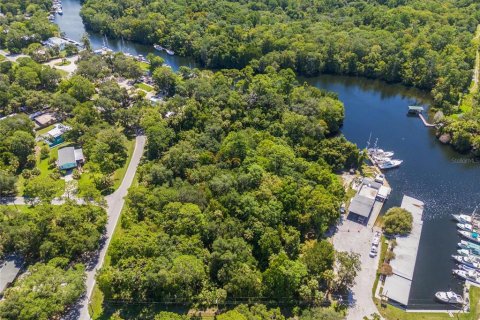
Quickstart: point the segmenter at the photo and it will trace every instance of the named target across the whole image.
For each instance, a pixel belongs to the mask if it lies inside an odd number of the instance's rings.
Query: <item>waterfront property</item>
[[[411,213],[413,218],[412,231],[408,236],[396,238],[397,244],[394,249],[395,257],[390,263],[393,273],[392,275],[386,278],[383,288],[383,294],[390,302],[403,308],[407,308],[409,300],[410,292],[417,256],[418,248],[421,236],[423,224],[423,217],[424,203],[421,201],[404,195],[402,202],[401,207]]]
[[[66,45],[70,43],[70,42],[64,39],[57,37],[52,37],[48,39],[43,43],[43,44],[48,47],[52,48],[57,47],[61,50],[64,50]]]
[[[58,150],[58,158],[57,165],[60,170],[67,170],[75,168],[83,164],[85,160],[83,155],[83,151],[81,148],[77,149],[73,147],[66,147]]]
[[[6,257],[4,261],[0,261],[0,297],[2,296],[5,290],[11,285],[18,275],[23,265],[23,259],[18,256],[12,255]]]
[[[371,219],[373,224],[384,202],[388,197],[391,191],[389,187],[385,186],[381,183],[375,181],[369,178],[363,178],[355,196],[352,199],[349,206],[349,219],[357,222],[361,224],[368,224]]]

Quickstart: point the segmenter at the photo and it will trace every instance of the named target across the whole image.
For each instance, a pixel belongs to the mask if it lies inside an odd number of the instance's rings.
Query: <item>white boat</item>
[[[480,284],[480,273],[476,271],[472,270],[469,271],[457,269],[454,269],[453,272],[456,275],[464,279],[477,284]]]
[[[393,159],[392,160],[388,160],[379,162],[377,164],[380,169],[384,170],[388,169],[392,169],[400,166],[403,162],[403,160]]]
[[[57,12],[59,15],[63,15],[63,11],[60,9],[58,9]]]
[[[156,50],[161,51],[165,50],[166,49],[161,46],[157,44],[155,44],[153,45]]]
[[[469,250],[474,252],[480,255],[480,245],[478,244],[473,243],[465,240],[461,240],[458,244],[458,245],[460,248]]]
[[[472,257],[476,259],[480,259],[480,256],[478,251],[471,250],[467,249],[458,249],[457,252],[459,255],[468,257]]]
[[[166,53],[169,55],[173,56],[175,54],[174,51],[173,51],[169,49],[165,49]]]
[[[471,232],[459,230],[458,233],[469,240],[474,242],[475,243],[480,243],[480,239],[478,233],[474,232],[473,233]]]
[[[461,230],[472,232],[473,230],[473,228],[471,224],[465,223],[457,223],[457,228],[459,228]]]
[[[472,221],[472,217],[470,215],[462,214],[452,214],[452,217],[456,220],[461,223],[466,223],[470,224]]]
[[[382,156],[372,155],[371,157],[375,162],[379,162],[390,161],[391,159],[391,157],[386,157]]]
[[[475,270],[480,270],[480,265],[479,261],[478,261],[472,257],[468,256],[454,255],[451,257],[459,263],[467,266],[473,268],[477,269]]]
[[[445,292],[440,291],[435,293],[435,296],[439,301],[450,304],[462,304],[465,302],[464,301],[463,297],[458,294],[454,293],[453,291],[449,291]]]
[[[374,148],[370,148],[369,150],[368,148],[368,153],[373,156],[386,157],[391,157],[395,154],[394,153],[393,151],[385,151],[382,149]]]

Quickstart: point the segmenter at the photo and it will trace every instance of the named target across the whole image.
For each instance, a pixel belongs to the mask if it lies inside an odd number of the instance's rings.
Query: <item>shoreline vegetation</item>
[[[444,124],[438,131],[439,140],[449,143],[459,152],[480,156],[480,129],[477,98],[473,99],[468,112],[458,106],[462,94],[470,88],[478,41],[473,41],[480,19],[480,5],[475,1],[469,0],[459,5],[454,0],[442,1],[437,0],[401,2],[397,1],[385,2],[376,1],[336,2],[284,1],[280,2],[264,1],[245,3],[226,1],[201,0],[192,7],[177,1],[150,1],[146,6],[136,5],[135,1],[126,3],[118,0],[105,1],[86,0],[80,13],[87,28],[114,38],[123,38],[151,45],[159,43],[174,50],[179,55],[190,56],[204,67],[217,69],[228,68],[240,68],[251,65],[256,72],[263,72],[268,65],[277,69],[290,68],[302,76],[313,76],[324,73],[357,76],[383,80],[390,83],[400,83],[432,92],[435,110],[441,110],[435,120]]]

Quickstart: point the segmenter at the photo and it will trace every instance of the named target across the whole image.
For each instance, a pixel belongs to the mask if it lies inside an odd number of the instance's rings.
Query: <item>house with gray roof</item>
[[[76,149],[73,147],[66,147],[58,150],[58,156],[57,165],[60,170],[67,170],[75,168],[84,163],[85,159],[84,160],[83,150],[80,148]]]

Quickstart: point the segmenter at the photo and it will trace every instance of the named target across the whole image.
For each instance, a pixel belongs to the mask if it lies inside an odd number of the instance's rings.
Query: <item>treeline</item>
[[[267,299],[299,305],[312,305],[323,303],[327,292],[344,290],[351,285],[360,266],[356,255],[335,251],[331,243],[321,239],[326,230],[337,221],[344,194],[342,184],[332,170],[357,167],[361,162],[357,148],[342,137],[335,137],[343,120],[343,106],[335,96],[312,87],[298,84],[292,71],[284,70],[278,73],[268,67],[267,73],[254,75],[252,69],[230,70],[215,73],[184,68],[177,75],[164,66],[154,71],[157,89],[170,93],[164,104],[143,114],[141,122],[147,136],[146,162],[138,169],[139,186],[131,188],[126,200],[128,207],[122,218],[122,236],[114,239],[109,250],[110,264],[102,269],[98,276],[98,283],[107,300],[162,301],[209,306],[237,299],[248,302],[256,302]],[[332,272],[335,264],[338,272]]]
[[[476,27],[480,20],[480,4],[474,0],[459,1],[453,0],[365,1],[321,1],[299,0],[271,1],[227,1],[203,0],[193,3],[171,0],[130,1],[110,0],[86,0],[82,10],[82,16],[87,27],[93,31],[149,44],[157,43],[174,50],[177,54],[193,56],[203,66],[210,68],[242,68],[250,63],[261,73],[268,66],[279,68],[291,68],[300,74],[310,76],[326,73],[357,75],[380,79],[390,82],[399,82],[432,91],[436,104],[443,107],[448,113],[458,101],[459,96],[468,86],[471,80],[474,51],[471,40]]]

